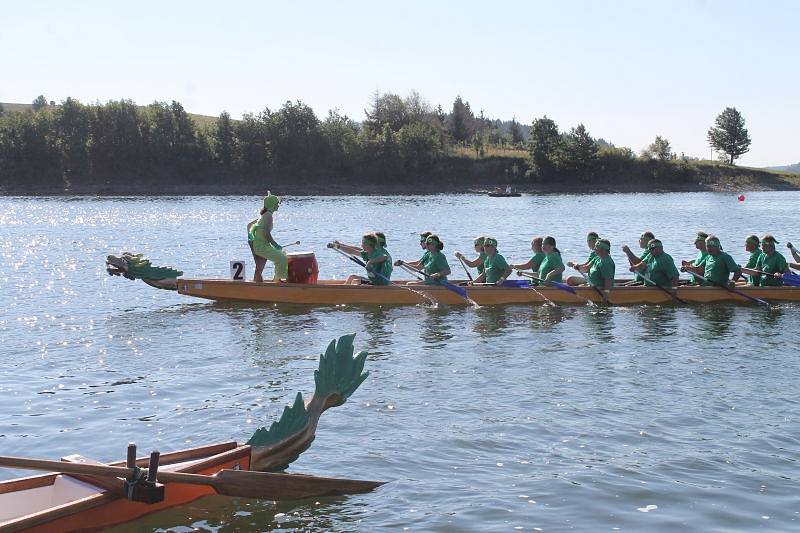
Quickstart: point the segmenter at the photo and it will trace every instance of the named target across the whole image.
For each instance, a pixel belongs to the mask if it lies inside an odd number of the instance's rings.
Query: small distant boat
[[[489,191],[488,196],[493,197],[521,197],[522,195],[521,193],[515,192],[490,192]]]
[[[315,373],[316,390],[307,404],[299,392],[292,406],[287,406],[279,420],[256,431],[247,443],[225,442],[160,455],[156,451],[148,458],[137,458],[135,445],[129,445],[127,461],[105,464],[76,455],[65,457],[61,462],[13,457],[0,457],[0,466],[50,471],[46,474],[0,482],[0,531],[62,532],[95,530],[132,521],[147,514],[190,502],[200,497],[216,493],[231,496],[275,500],[293,500],[369,492],[383,482],[318,477],[309,475],[280,473],[312,444],[322,411],[343,404],[369,374],[363,371],[366,351],[353,356],[353,334],[330,343]]]

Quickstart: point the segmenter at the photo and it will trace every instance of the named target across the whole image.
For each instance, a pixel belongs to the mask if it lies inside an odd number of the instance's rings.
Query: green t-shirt
[[[644,262],[646,263],[650,259],[651,255],[650,251],[646,250],[639,257],[639,262]],[[635,278],[637,281],[644,282],[644,278],[642,278],[640,274],[638,272],[635,274]]]
[[[597,255],[595,251],[591,251],[586,261],[586,263],[591,263],[596,259]]]
[[[707,255],[705,259],[705,266],[704,275],[711,281],[702,283],[705,285],[725,285],[729,280],[730,273],[738,271],[739,267],[730,255],[725,252],[720,251],[717,256]]]
[[[544,279],[549,272],[563,265],[560,253],[554,251],[548,254],[545,254],[545,257],[539,266],[538,275],[539,278]],[[562,282],[562,273],[557,274],[559,275],[553,277],[550,281]]]
[[[762,252],[758,259],[756,266],[756,269],[764,272],[773,274],[785,272],[788,266],[786,259],[781,253],[776,251],[770,256]],[[782,279],[769,276],[761,276],[760,286],[782,286],[783,284]]]
[[[384,255],[387,259],[378,265],[371,266],[367,271],[376,274],[375,276],[370,276],[370,280],[373,285],[389,285],[391,274],[393,270],[392,263],[392,259],[388,252],[383,248],[377,247],[369,254],[363,251],[361,252],[361,256],[364,261],[368,261]]]
[[[615,271],[615,264],[612,258],[609,255],[601,259],[598,255],[593,262],[589,270],[587,276],[591,285],[597,287],[605,287],[605,279],[611,279],[611,286],[613,286]]]
[[[758,262],[760,256],[763,252],[760,248],[756,248],[751,254],[745,267],[751,269],[755,269]],[[760,282],[761,275],[749,275],[749,281],[751,285],[758,286]]]
[[[430,252],[426,250],[419,261],[423,265],[429,260]]]
[[[705,264],[705,262],[709,256],[710,255],[706,252],[708,251],[699,250],[698,253],[697,257],[694,261],[694,266],[700,266]]]
[[[435,274],[450,269],[445,255],[439,251],[436,251],[432,253],[426,252],[428,255],[424,264],[424,272],[429,275]],[[427,284],[437,284],[443,281],[447,281],[446,277],[436,280],[426,277],[425,282]]]
[[[477,268],[479,275],[484,273],[485,268],[484,264],[486,260],[487,256],[484,252],[481,252],[479,256],[479,257],[480,262]]]
[[[544,260],[547,255],[543,252],[538,252],[533,255],[530,260],[531,266],[531,271],[538,271],[541,264]]]
[[[646,285],[650,286],[657,285],[663,287],[671,286],[671,280],[679,277],[679,273],[673,259],[669,254],[663,252],[657,257],[651,255],[647,260],[647,268],[645,273],[653,283],[645,282]]]
[[[496,254],[492,257],[487,256],[484,263],[485,271],[485,283],[496,283],[504,274],[508,266],[508,264],[503,256],[498,253],[494,253]]]

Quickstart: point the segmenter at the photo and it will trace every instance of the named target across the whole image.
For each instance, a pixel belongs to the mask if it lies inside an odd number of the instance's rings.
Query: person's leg
[[[264,252],[266,259],[273,262],[275,266],[275,275],[273,281],[279,281],[282,279],[287,279],[288,275],[288,259],[286,253],[282,250],[277,250],[273,248],[270,248]]]
[[[264,281],[262,276],[263,270],[266,264],[266,258],[254,254],[255,262],[255,270],[254,277],[253,281],[260,283]]]
[[[568,285],[573,286],[579,286],[585,284],[585,279],[581,276],[569,276],[566,281]]]

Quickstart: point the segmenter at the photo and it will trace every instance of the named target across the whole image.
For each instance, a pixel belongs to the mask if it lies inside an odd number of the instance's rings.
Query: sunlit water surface
[[[158,265],[175,265],[194,277],[228,277],[230,260],[251,259],[244,237],[246,223],[257,214],[260,198],[199,197],[195,198],[0,198],[0,454],[51,458],[76,453],[102,460],[121,459],[128,441],[163,452],[227,439],[246,440],[258,426],[274,419],[298,391],[311,392],[318,355],[335,336],[355,331],[357,348],[369,350],[369,378],[345,405],[325,413],[314,444],[290,471],[391,482],[372,494],[280,504],[214,496],[122,526],[119,531],[351,530],[494,531],[797,530],[800,526],[798,419],[800,306],[782,305],[771,310],[750,306],[526,307],[305,307],[210,303],[105,275],[104,257],[127,250],[146,253]],[[323,246],[333,238],[357,242],[364,230],[384,229],[394,257],[418,258],[417,231],[431,229],[443,237],[447,251],[469,251],[472,236],[495,235],[508,260],[525,261],[531,236],[554,234],[565,259],[583,259],[589,229],[611,239],[619,274],[624,274],[620,244],[634,245],[641,230],[652,229],[676,259],[692,257],[695,230],[715,231],[740,263],[747,258],[740,245],[747,234],[769,232],[799,241],[798,193],[752,193],[740,204],[732,194],[597,195],[497,199],[480,196],[286,198],[276,218],[278,241],[302,240],[301,250],[316,250],[324,279],[351,274],[351,264]],[[2,469],[0,480],[23,473]]]

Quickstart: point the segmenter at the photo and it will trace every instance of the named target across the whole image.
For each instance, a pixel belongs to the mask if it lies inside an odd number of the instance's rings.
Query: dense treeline
[[[122,184],[144,179],[157,186],[244,182],[277,177],[309,177],[328,184],[332,180],[367,180],[371,183],[407,181],[417,178],[444,179],[454,176],[495,180],[550,182],[577,179],[583,182],[608,176],[665,176],[669,179],[693,178],[685,158],[676,158],[667,140],[659,137],[638,156],[629,148],[618,148],[601,139],[594,139],[582,124],[563,132],[545,115],[528,126],[512,121],[492,120],[473,112],[469,103],[457,97],[449,109],[433,108],[416,92],[404,98],[392,93],[376,93],[365,110],[366,119],[360,123],[334,110],[321,120],[310,107],[298,101],[233,120],[225,111],[214,121],[195,121],[178,102],[158,102],[142,107],[129,100],[87,105],[69,97],[58,106],[40,96],[24,111],[0,110],[0,187],[15,190],[21,186],[70,187],[87,183]],[[481,158],[495,164],[481,164]]]

